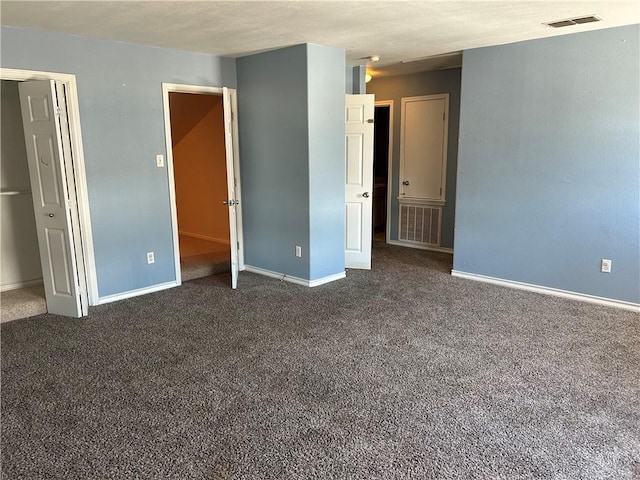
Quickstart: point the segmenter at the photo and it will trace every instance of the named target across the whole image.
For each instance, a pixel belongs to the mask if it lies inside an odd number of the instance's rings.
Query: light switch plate
[[[156,163],[157,167],[164,167],[164,156],[159,154],[159,155],[156,156]]]

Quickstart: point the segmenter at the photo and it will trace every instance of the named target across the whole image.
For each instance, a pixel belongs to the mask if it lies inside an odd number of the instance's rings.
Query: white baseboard
[[[398,246],[413,248],[417,249],[433,251],[450,254],[453,254],[453,249],[448,248],[444,247],[434,246],[430,246],[422,244],[413,243],[394,240],[387,240],[386,243]]]
[[[337,280],[346,278],[346,271],[337,274],[331,275],[314,280],[309,281],[308,287],[312,287],[319,286],[328,283],[332,282]]]
[[[346,272],[343,272],[325,277],[315,280],[308,280],[293,276],[291,276],[281,273],[248,265],[244,265],[244,271],[250,272],[274,278],[291,283],[311,287],[322,285],[333,281],[341,279],[346,277]]]
[[[351,269],[358,270],[372,270],[371,259],[369,256],[369,261],[361,262],[344,262],[349,264],[344,266],[346,271],[347,271]]]
[[[172,281],[152,286],[121,293],[117,294],[109,295],[102,297],[98,297],[98,305],[104,304],[151,293],[175,287],[180,285],[176,281]]]
[[[228,245],[230,244],[230,239],[223,239],[204,234],[183,231],[179,231],[179,235],[187,236],[189,237],[207,240]]]
[[[625,309],[637,312],[640,312],[640,304],[602,297],[543,286],[476,274],[452,270],[451,275],[457,277],[488,283],[511,288],[523,290],[575,300],[597,304],[612,307]]]
[[[31,280],[26,281],[18,282],[8,284],[4,284],[0,287],[0,291],[2,292],[24,288],[43,284],[43,278]]]

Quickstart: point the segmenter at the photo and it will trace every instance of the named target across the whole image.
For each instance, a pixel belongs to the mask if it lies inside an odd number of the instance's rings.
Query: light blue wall
[[[345,69],[345,93],[348,94],[353,94],[354,81],[353,80],[353,73],[354,67],[348,65]]]
[[[353,94],[367,94],[366,75],[366,65],[353,66]]]
[[[322,46],[305,44],[237,59],[238,85],[238,110],[243,198],[243,224],[245,236],[245,261],[248,265],[308,280],[313,280],[344,271],[344,108],[345,72],[344,51]],[[295,256],[295,245],[302,246],[302,259]]]
[[[307,48],[305,44],[245,57],[237,59],[238,91],[238,112],[242,190],[243,229],[245,244],[245,264],[305,279],[309,279],[309,174],[307,80]],[[296,244],[303,248],[303,258],[294,257]]]
[[[630,302],[640,302],[640,93],[640,27],[635,25],[473,50],[464,52],[458,171],[454,269],[479,274]],[[599,273],[601,258],[612,259],[612,274]]]
[[[345,267],[345,232],[344,227],[345,195],[345,126],[344,119],[345,97],[343,89],[345,62],[344,50],[308,44],[308,108],[309,152],[309,204],[310,226],[310,281],[343,272]]]
[[[346,94],[366,94],[367,92],[365,77],[366,73],[366,65],[360,65],[356,66],[350,66],[346,67],[346,77],[345,82],[346,90]]]
[[[401,113],[402,97],[409,97],[445,93],[449,93],[449,115],[447,156],[446,195],[442,221],[441,246],[448,248],[453,248],[454,240],[454,226],[456,191],[456,175],[457,167],[461,69],[449,69],[448,70],[424,72],[407,75],[375,78],[367,86],[367,92],[374,94],[376,101],[393,100],[393,165],[390,171],[393,175],[391,207],[390,211],[391,233],[390,239],[398,240],[398,222],[399,204],[397,199],[399,192],[400,142],[401,136]]]
[[[236,87],[235,60],[200,54],[3,26],[1,30],[1,67],[59,72],[75,74],[77,79],[81,123],[99,292],[101,297],[142,288],[175,280],[167,169],[155,167],[155,154],[166,154],[165,147],[161,82]],[[155,264],[147,265],[145,254],[150,251],[155,251]]]

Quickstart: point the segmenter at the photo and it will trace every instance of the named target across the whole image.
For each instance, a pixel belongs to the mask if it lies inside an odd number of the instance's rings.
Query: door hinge
[[[443,114],[443,121],[444,123],[445,119],[446,114],[444,112]]]
[[[442,188],[440,188],[440,197],[442,194]]]
[[[240,245],[238,241],[237,243],[237,249],[241,248],[240,247]]]

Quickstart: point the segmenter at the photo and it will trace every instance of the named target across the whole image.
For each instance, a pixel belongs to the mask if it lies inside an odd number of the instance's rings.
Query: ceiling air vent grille
[[[558,28],[563,27],[580,24],[596,22],[601,21],[601,19],[595,16],[591,15],[589,16],[577,17],[575,18],[552,22],[546,23],[549,27]]]

